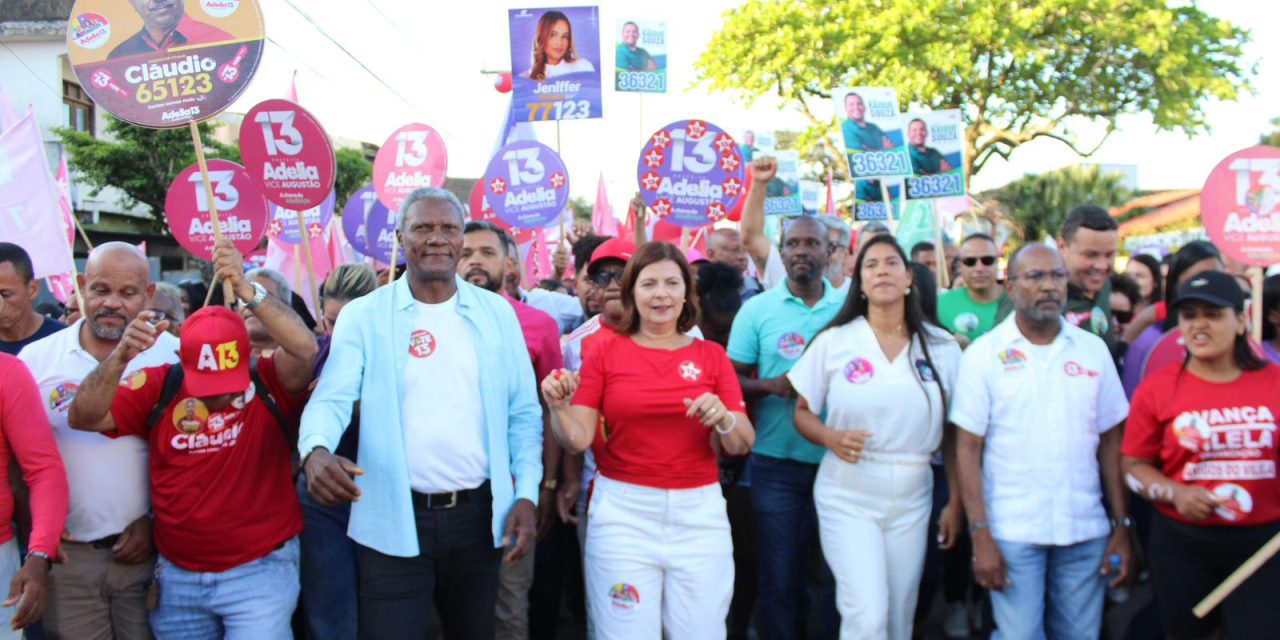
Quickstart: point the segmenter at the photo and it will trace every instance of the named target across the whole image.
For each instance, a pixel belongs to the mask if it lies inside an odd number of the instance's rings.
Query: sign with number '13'
[[[484,176],[485,195],[496,216],[515,228],[541,228],[557,220],[567,205],[569,197],[569,180],[567,171],[559,155],[552,149],[535,141],[517,141],[501,148],[490,162]]]
[[[268,213],[268,202],[256,188],[244,167],[226,160],[213,159],[208,161],[209,178],[214,192],[214,205],[218,213],[222,234],[240,251],[247,254],[255,249],[265,233]],[[176,176],[168,190],[165,202],[165,217],[172,235],[179,244],[200,259],[211,260],[215,237],[204,184],[197,164],[193,163]]]
[[[297,104],[283,99],[271,99],[256,105],[246,114],[239,141],[242,159],[251,179],[268,200],[288,210],[307,210],[318,206],[326,200],[335,182],[336,168],[333,151],[326,133],[314,116]]]
[[[1264,267],[1280,261],[1280,148],[1260,145],[1231,154],[1221,161],[1211,172],[1201,192],[1200,203],[1200,216],[1213,243],[1229,255],[1245,263]]]
[[[380,200],[393,212],[397,212],[405,197],[415,189],[423,187],[441,187],[445,181],[448,161],[444,141],[438,132],[428,125],[417,123],[411,123],[401,127],[391,134],[379,150],[375,158],[373,172],[373,186]]]
[[[737,143],[721,128],[704,120],[686,120],[672,123],[652,134],[641,151],[637,173],[641,196],[657,218],[685,227],[699,227],[724,219],[746,192],[744,164]]]

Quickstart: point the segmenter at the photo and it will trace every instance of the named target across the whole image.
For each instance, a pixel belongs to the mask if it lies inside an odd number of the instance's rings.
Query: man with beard
[[[562,366],[558,325],[548,314],[511,298],[502,288],[506,273],[516,269],[514,258],[508,251],[510,237],[498,226],[486,221],[471,221],[465,225],[462,258],[458,263],[458,271],[469,283],[503,296],[512,306],[521,327],[537,383]],[[520,561],[502,566],[499,576],[496,633],[497,640],[524,640],[528,638],[528,595],[534,579],[535,554],[528,554]],[[543,411],[543,479],[541,483],[538,512],[538,538],[543,538],[549,530],[555,517],[555,494],[562,450],[550,430],[549,412]]]
[[[67,474],[69,506],[62,549],[68,561],[55,565],[50,574],[51,598],[42,622],[50,638],[150,638],[146,602],[146,586],[155,572],[148,478],[148,443],[141,438],[109,438],[99,434],[72,430],[67,423],[68,408],[84,378],[117,347],[129,323],[143,311],[154,290],[146,257],[134,246],[119,241],[101,244],[90,253],[83,275],[77,276],[84,298],[84,316],[69,328],[26,347],[20,354],[36,380]],[[166,332],[157,337],[155,344],[132,360],[121,375],[122,384],[133,385],[146,382],[133,374],[140,369],[177,362],[178,339]]]
[[[26,346],[66,328],[61,322],[41,315],[32,308],[39,291],[39,282],[34,278],[33,265],[28,253],[19,245],[0,241],[0,297],[5,301],[0,313],[0,352],[15,356]]]
[[[573,242],[572,249],[575,270],[574,291],[578,297],[583,310],[583,318],[588,320],[601,312],[600,296],[595,292],[594,287],[589,278],[587,267],[596,248],[610,239],[610,236],[604,236],[589,234],[580,237]]]
[[[128,0],[143,22],[143,28],[136,34],[113,49],[107,59],[126,56],[166,51],[171,48],[233,40],[233,36],[218,28],[195,20],[186,15],[183,0]]]
[[[757,613],[762,638],[802,638],[803,621],[813,619],[804,609],[811,554],[817,551],[816,516],[812,490],[824,449],[801,438],[794,425],[795,394],[786,376],[811,339],[834,318],[846,297],[823,276],[829,258],[829,228],[815,217],[802,217],[792,220],[783,231],[780,254],[787,273],[783,282],[746,302],[735,319],[727,350],[759,429],[749,464],[751,500],[760,550],[759,601],[768,604]],[[821,566],[822,593],[816,602],[822,637],[834,636],[836,625],[834,582],[824,561]]]
[[[973,570],[978,585],[989,589],[1000,638],[1096,638],[1101,628],[1104,590],[1109,578],[1113,586],[1127,581],[1133,570],[1127,492],[1121,477],[1120,444],[1129,407],[1109,350],[1100,338],[1062,319],[1069,274],[1060,256],[1049,247],[1038,243],[1024,246],[1010,259],[1007,289],[1016,313],[972,344],[963,354],[949,416],[956,426],[959,485],[973,543]],[[1118,555],[1118,572],[1107,560]]]

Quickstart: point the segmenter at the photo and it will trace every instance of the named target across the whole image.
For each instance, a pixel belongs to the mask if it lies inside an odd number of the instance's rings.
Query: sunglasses
[[[985,256],[975,257],[965,257],[960,259],[960,262],[967,267],[974,267],[980,262],[985,266],[991,266],[995,264],[997,257],[990,255]]]
[[[594,285],[601,288],[607,288],[611,282],[616,282],[621,283],[623,275],[623,271],[603,271],[589,276],[589,281]]]
[[[1132,310],[1125,311],[1113,310],[1113,314],[1117,322],[1121,324],[1126,324],[1132,321],[1135,315]]]

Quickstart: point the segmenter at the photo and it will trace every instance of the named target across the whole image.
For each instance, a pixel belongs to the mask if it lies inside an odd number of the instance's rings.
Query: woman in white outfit
[[[881,638],[907,640],[910,636],[927,541],[932,487],[930,456],[943,442],[947,394],[953,386],[962,350],[948,332],[926,320],[915,292],[907,258],[891,235],[872,238],[858,255],[847,300],[830,325],[818,334],[787,376],[799,397],[793,418],[797,429],[805,438],[830,450],[821,462],[814,490],[822,549],[836,579],[842,640]],[[952,543],[963,518],[956,500],[943,513],[938,540],[945,549]],[[951,435],[947,435],[946,459],[949,477],[953,472]]]

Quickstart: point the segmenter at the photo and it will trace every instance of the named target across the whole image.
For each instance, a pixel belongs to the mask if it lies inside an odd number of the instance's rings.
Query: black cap
[[[1216,307],[1225,308],[1242,311],[1244,303],[1244,295],[1237,280],[1232,276],[1226,273],[1218,271],[1207,271],[1198,274],[1179,286],[1175,303],[1175,307],[1186,301],[1197,300]]]

